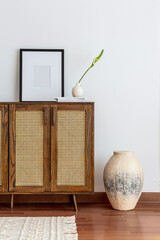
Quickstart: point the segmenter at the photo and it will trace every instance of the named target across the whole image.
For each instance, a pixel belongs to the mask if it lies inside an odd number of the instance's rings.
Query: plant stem
[[[85,75],[90,69],[91,68],[93,67],[93,63],[86,71],[82,76],[78,82],[79,83],[80,83],[82,79]]]

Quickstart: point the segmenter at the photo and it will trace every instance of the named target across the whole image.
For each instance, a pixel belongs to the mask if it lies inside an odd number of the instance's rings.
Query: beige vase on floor
[[[143,171],[138,160],[133,152],[121,151],[116,151],[107,163],[104,169],[104,184],[107,196],[113,208],[119,210],[130,210],[134,209],[138,201],[142,191],[143,183]]]

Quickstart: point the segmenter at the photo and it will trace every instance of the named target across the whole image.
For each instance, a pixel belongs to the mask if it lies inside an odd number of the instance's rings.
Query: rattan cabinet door
[[[93,123],[94,121],[93,116],[93,105],[89,104],[84,105],[80,104],[69,104],[59,105],[51,107],[51,190],[58,192],[93,192],[93,143],[94,139],[93,132]]]
[[[10,136],[10,153],[9,162],[10,160],[9,169],[9,190],[19,192],[41,192],[50,191],[50,107],[43,105],[17,105],[9,105],[10,126],[9,130]]]
[[[0,105],[0,192],[7,192],[8,190],[8,105]]]

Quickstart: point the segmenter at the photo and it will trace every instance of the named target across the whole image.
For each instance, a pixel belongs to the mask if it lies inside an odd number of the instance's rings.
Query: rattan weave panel
[[[58,148],[57,155],[58,162],[57,165],[57,185],[80,186],[85,186],[85,111],[65,110],[61,110],[57,112],[57,123],[58,127],[57,134],[57,150]]]
[[[1,143],[1,132],[2,118],[2,111],[0,111],[0,185],[2,185],[2,177],[1,170],[2,172],[1,168],[2,170],[1,165],[1,158],[2,160],[1,153],[1,146],[2,148]]]
[[[43,186],[43,130],[43,111],[16,111],[16,186]]]

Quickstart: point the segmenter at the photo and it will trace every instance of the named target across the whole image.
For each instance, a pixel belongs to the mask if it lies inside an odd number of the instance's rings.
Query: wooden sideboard
[[[11,194],[11,206],[13,209],[13,204],[14,194],[45,193],[51,194],[62,193],[72,194],[76,209],[76,194],[83,193],[92,193],[94,190],[94,103],[68,103],[46,102],[20,102],[16,103],[12,102],[10,103],[0,103],[0,164],[0,194]]]

